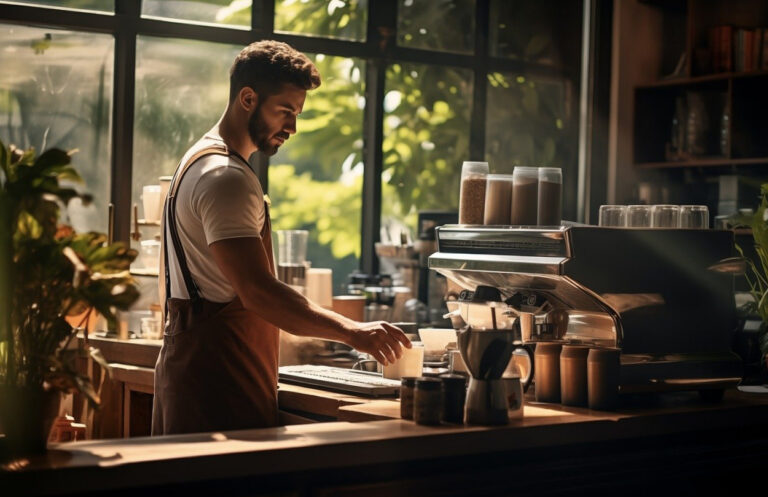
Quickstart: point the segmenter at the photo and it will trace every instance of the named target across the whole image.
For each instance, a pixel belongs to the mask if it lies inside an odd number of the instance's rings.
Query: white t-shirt
[[[257,176],[253,170],[237,158],[218,155],[208,155],[198,160],[189,167],[179,185],[176,202],[176,222],[178,235],[183,248],[189,270],[200,291],[200,297],[213,302],[229,302],[235,298],[235,292],[216,264],[209,249],[210,244],[223,239],[243,237],[261,238],[261,231],[265,221],[264,194]],[[168,246],[168,259],[171,287],[167,295],[176,298],[188,299],[189,297],[175,252],[170,232],[166,227],[164,241]],[[185,154],[182,163],[201,149],[216,143],[223,144],[222,139],[210,131]],[[159,275],[163,282],[165,275]]]

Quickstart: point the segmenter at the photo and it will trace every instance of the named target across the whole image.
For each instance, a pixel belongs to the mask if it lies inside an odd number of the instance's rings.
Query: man
[[[259,181],[245,159],[258,150],[271,156],[296,130],[296,120],[303,107],[307,91],[320,85],[320,74],[308,58],[282,42],[264,41],[251,44],[239,53],[230,71],[230,99],[221,121],[185,154],[171,184],[163,215],[164,279],[160,296],[167,295],[165,336],[155,372],[155,398],[152,427],[153,435],[275,426],[277,422],[277,379],[279,328],[295,334],[338,341],[370,354],[384,364],[396,360],[410,343],[401,330],[385,322],[359,323],[319,307],[275,278],[269,212]]]

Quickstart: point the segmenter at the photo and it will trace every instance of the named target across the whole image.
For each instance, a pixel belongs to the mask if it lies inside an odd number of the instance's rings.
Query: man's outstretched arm
[[[315,337],[344,343],[362,352],[368,353],[383,364],[393,362],[402,355],[401,345],[411,348],[410,342],[401,329],[385,322],[360,323],[320,307],[276,278],[270,271],[269,259],[260,239],[253,237],[221,239],[209,245],[214,259],[246,308],[284,330],[297,335]]]

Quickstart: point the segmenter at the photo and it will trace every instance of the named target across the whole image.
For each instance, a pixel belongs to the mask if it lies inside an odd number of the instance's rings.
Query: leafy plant
[[[742,248],[737,245],[736,247],[740,254],[746,261],[748,269],[745,274],[753,300],[745,310],[756,313],[761,317],[763,324],[759,338],[760,349],[764,360],[768,351],[768,183],[763,183],[761,187],[761,202],[756,212],[751,216],[741,218],[740,223],[751,228],[754,241],[754,247],[758,257],[759,265],[755,264],[750,258],[744,256]]]
[[[74,339],[95,310],[115,324],[114,309],[127,309],[139,296],[128,268],[138,253],[121,243],[108,243],[105,235],[93,232],[78,234],[70,227],[59,223],[60,208],[77,196],[88,202],[88,197],[61,183],[81,182],[79,174],[70,164],[72,153],[52,148],[37,156],[32,148],[25,151],[0,143],[0,290],[0,385],[52,389],[67,392],[81,391],[94,406],[100,404],[99,396],[90,379],[76,370],[76,358],[89,356],[110,371],[100,351],[88,345],[77,347]]]

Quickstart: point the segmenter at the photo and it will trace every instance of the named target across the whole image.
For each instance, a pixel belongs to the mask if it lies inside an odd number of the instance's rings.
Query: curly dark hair
[[[284,84],[291,84],[306,90],[312,90],[321,85],[320,73],[308,57],[285,43],[271,40],[265,40],[252,43],[244,48],[237,56],[230,70],[230,103],[241,89],[248,86],[258,93],[266,96],[278,92]]]

